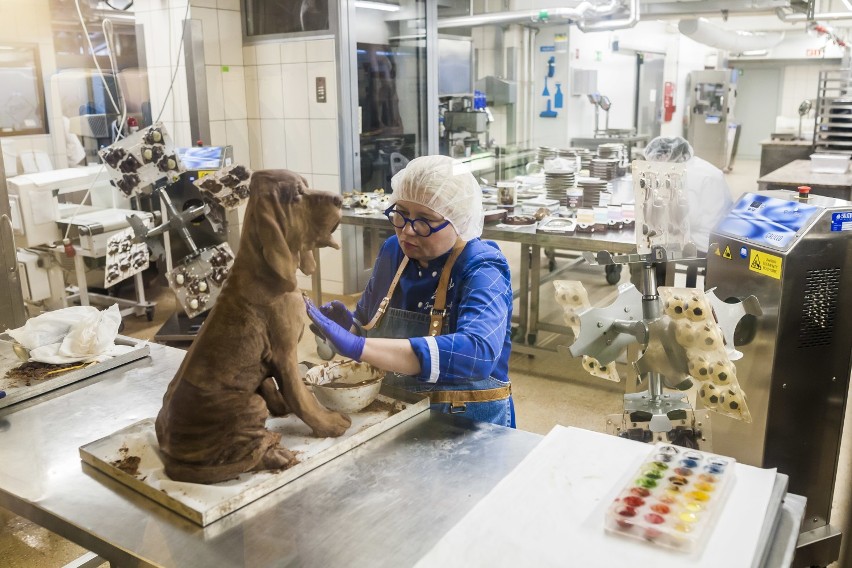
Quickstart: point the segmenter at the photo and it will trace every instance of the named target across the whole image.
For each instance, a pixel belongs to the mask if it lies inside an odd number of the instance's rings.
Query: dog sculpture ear
[[[273,175],[286,173],[277,171],[272,175],[259,175],[257,171],[252,179],[252,185],[258,184],[257,191],[252,187],[252,196],[262,197],[254,206],[251,230],[255,231],[255,242],[261,249],[262,256],[271,270],[284,282],[286,291],[291,292],[297,289],[296,272],[298,261],[298,251],[292,251],[286,239],[289,221],[286,213],[291,203],[299,201],[298,178],[289,172],[284,175]]]

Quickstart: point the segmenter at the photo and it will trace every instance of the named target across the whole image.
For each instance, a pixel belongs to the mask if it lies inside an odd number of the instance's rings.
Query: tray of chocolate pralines
[[[173,181],[185,170],[176,154],[173,142],[162,123],[156,123],[108,146],[98,152],[109,172],[116,187],[126,196],[134,195],[146,187],[162,179]]]
[[[733,484],[736,461],[731,458],[667,444],[658,444],[623,488],[606,512],[605,527],[608,531],[643,540],[664,547],[689,552],[699,549],[708,540]]]
[[[221,169],[209,175],[200,178],[194,182],[206,199],[227,209],[233,209],[249,198],[249,190],[252,172],[244,166],[236,164]]]

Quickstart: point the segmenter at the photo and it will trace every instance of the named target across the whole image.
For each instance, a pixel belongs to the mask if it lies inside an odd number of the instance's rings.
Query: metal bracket
[[[734,332],[741,318],[747,314],[755,316],[762,316],[762,309],[758,300],[755,296],[749,296],[737,303],[727,303],[716,296],[715,287],[705,292],[705,296],[711,304],[717,320],[722,331],[728,356],[731,361],[736,361],[743,357],[743,353],[737,350],[734,345]]]
[[[618,296],[610,306],[602,308],[591,307],[577,314],[580,320],[580,332],[575,341],[568,349],[573,357],[588,355],[595,358],[603,365],[613,362],[627,346],[637,340],[633,332],[640,336],[644,333],[640,327],[642,315],[642,294],[631,284],[622,284],[618,290]]]
[[[677,248],[661,246],[656,246],[652,248],[651,252],[643,254],[636,253],[622,254],[613,254],[608,251],[600,251],[596,253],[586,251],[582,253],[584,258],[588,264],[598,266],[604,266],[616,264],[642,264],[663,263],[668,261],[694,259],[698,258],[698,253],[695,245],[691,243],[687,243],[683,248]]]

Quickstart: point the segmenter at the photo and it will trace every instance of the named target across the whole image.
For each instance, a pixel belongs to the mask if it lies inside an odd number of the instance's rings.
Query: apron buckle
[[[453,414],[464,413],[466,410],[466,405],[463,403],[449,403],[449,408],[448,413]]]

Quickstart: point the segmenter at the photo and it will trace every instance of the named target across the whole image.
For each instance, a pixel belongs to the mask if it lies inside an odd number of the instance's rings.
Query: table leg
[[[530,289],[529,285],[530,269],[530,245],[521,243],[520,264],[519,287],[520,294],[518,300],[518,316],[519,326],[515,336],[520,343],[524,342],[527,330],[529,310],[528,306]]]
[[[541,276],[541,247],[538,245],[532,245],[530,251],[530,297],[527,336],[527,343],[531,345],[535,344],[537,337],[540,298]]]
[[[312,277],[312,291],[314,303],[318,306],[322,304],[322,293],[321,274],[320,251],[318,248],[313,249],[313,253],[315,260],[316,268]]]

